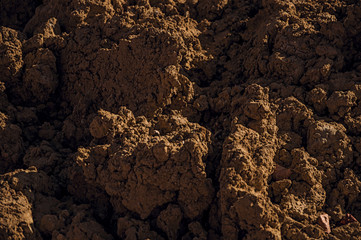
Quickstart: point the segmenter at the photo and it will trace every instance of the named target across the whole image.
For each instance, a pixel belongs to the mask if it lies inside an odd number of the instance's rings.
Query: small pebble
[[[331,233],[331,230],[329,222],[329,215],[327,214],[321,214],[318,218],[318,223],[326,233]]]

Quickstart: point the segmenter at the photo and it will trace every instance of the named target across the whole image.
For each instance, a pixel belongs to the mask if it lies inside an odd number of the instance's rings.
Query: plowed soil
[[[355,0],[138,0],[0,0],[0,240],[46,240],[169,239],[173,240],[204,239],[328,239],[332,240],[361,239],[361,99],[361,3]]]

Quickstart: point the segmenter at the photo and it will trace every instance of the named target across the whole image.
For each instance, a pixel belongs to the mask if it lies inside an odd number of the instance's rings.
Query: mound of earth
[[[4,1],[0,6],[0,239],[14,240],[27,239],[79,240],[134,239],[361,239],[361,44],[361,6],[359,1],[319,0],[300,1],[296,0],[244,1],[218,0],[94,0],[86,1],[66,0]]]

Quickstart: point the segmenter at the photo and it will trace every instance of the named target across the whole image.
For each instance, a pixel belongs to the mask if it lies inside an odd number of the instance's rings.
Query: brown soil
[[[243,1],[221,0],[91,0],[87,1],[65,0],[2,0],[0,4],[0,239],[12,240],[31,239],[73,240],[140,239],[341,239],[361,239],[361,32],[361,6],[359,1],[323,0],[251,0]]]

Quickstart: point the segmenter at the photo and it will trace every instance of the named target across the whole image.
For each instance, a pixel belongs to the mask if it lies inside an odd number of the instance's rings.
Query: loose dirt
[[[13,1],[0,1],[0,238],[9,240],[34,239],[72,240],[143,239],[361,239],[361,31],[361,6],[359,1],[323,0],[251,0],[243,1],[221,0],[88,0],[63,0]]]

